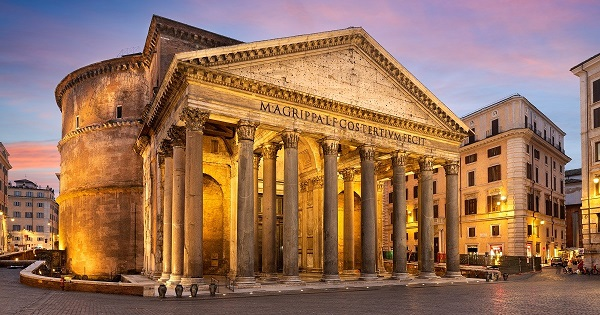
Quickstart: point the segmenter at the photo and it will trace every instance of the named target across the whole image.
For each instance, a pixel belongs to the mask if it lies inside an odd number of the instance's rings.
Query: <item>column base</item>
[[[176,286],[176,285],[181,283],[181,275],[177,275],[171,274],[169,279],[166,283],[167,286]]]
[[[400,272],[402,273],[393,273],[390,279],[394,280],[398,280],[402,281],[411,280],[411,277],[409,273],[405,272]]]
[[[241,277],[241,276],[235,278],[235,287],[240,288],[257,288],[261,287],[261,284],[256,282],[256,281],[254,277]]]
[[[157,281],[160,283],[165,284],[170,278],[170,273],[165,273],[163,272],[159,279]]]
[[[342,271],[342,275],[358,275],[356,276],[360,275],[360,272],[358,270],[354,269],[347,269]]]
[[[363,281],[371,281],[376,280],[378,279],[377,274],[374,273],[372,274],[361,273],[359,278],[358,279],[358,280]]]
[[[422,279],[436,279],[441,278],[434,273],[436,272],[420,272],[418,276],[415,278]]]
[[[279,281],[277,274],[267,273],[263,273],[260,278],[261,282],[268,283],[275,283]]]
[[[330,283],[340,283],[341,281],[339,274],[329,275],[324,274],[320,280],[321,282]]]
[[[445,275],[444,274],[444,278],[464,278],[461,273],[460,271],[447,271]]]
[[[299,276],[282,276],[281,280],[279,282],[283,284],[294,285],[304,285],[305,283],[303,282]]]
[[[193,284],[204,284],[204,278],[196,277],[182,277],[181,280],[180,284],[184,286],[190,286]]]

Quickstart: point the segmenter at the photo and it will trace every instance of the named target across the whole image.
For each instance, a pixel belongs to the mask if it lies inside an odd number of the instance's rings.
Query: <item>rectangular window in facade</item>
[[[531,180],[532,178],[532,164],[528,163],[526,163],[526,178]]]
[[[501,180],[501,166],[499,165],[495,165],[488,168],[488,182],[492,182],[496,181]]]
[[[468,237],[472,237],[471,238],[475,237],[476,233],[475,235],[475,227],[469,227],[468,230]]]
[[[468,181],[468,186],[470,187],[475,186],[475,171],[470,171],[467,173]]]
[[[29,197],[33,197],[33,192],[29,191],[27,193],[26,191],[26,196]]]
[[[42,198],[44,197],[44,193],[42,192],[38,192],[37,197]]]
[[[477,199],[475,198],[471,199],[466,199],[465,202],[465,215],[468,215],[477,214]]]
[[[44,213],[42,212],[37,212],[36,214],[36,218],[44,218]]]
[[[26,202],[26,207],[33,207],[33,203],[31,202]]]
[[[499,194],[495,194],[497,195],[492,195],[487,197],[487,206],[488,212],[495,212],[500,211],[501,205],[501,195]]]
[[[12,203],[14,204],[12,205],[17,206],[21,206],[21,203],[18,201],[16,201]]]
[[[433,217],[435,218],[439,218],[439,213],[438,209],[439,209],[438,205],[434,205],[433,208]]]
[[[14,191],[14,196],[21,196],[21,191]]]
[[[80,123],[78,114],[76,117],[75,128],[77,128],[78,130]]]
[[[413,238],[414,240],[418,240],[418,232],[414,232],[413,234]]]
[[[493,157],[501,154],[501,146],[499,146],[492,148],[488,149],[488,158],[491,157]]]
[[[44,207],[44,203],[38,203],[37,206],[43,208]]]
[[[595,158],[595,161],[598,162],[600,161],[600,142],[596,142],[595,145],[595,150],[594,154]]]
[[[416,206],[413,210],[413,222],[418,222],[418,209]]]
[[[120,105],[119,104],[116,108],[116,118],[118,119],[122,118],[122,106]]]
[[[33,212],[25,212],[25,218],[33,218]]]
[[[21,212],[19,211],[14,211],[13,213],[13,217],[16,218],[21,218]]]
[[[499,236],[500,234],[499,225],[491,225],[491,235],[494,236]]]
[[[538,160],[540,159],[540,154],[539,150],[535,149],[534,150],[534,158]]]
[[[594,103],[600,101],[600,79],[598,80],[593,81],[592,86],[592,99]]]
[[[33,226],[31,225],[26,225],[26,228],[25,229],[29,231],[33,231]]]
[[[432,190],[433,190],[433,194],[436,194],[437,192],[437,181],[433,181]]]
[[[468,164],[473,163],[477,161],[477,154],[472,154],[465,157],[465,164]]]
[[[418,186],[414,186],[413,189],[413,198],[416,198],[414,199],[418,198],[418,193],[419,189],[418,189],[419,187]]]
[[[21,230],[21,226],[19,225],[13,225],[12,227],[12,231],[19,231]]]
[[[36,232],[44,232],[44,226],[38,225],[36,227]]]
[[[530,193],[528,193],[527,196],[527,205],[528,205],[527,209],[533,211],[534,209],[534,195]]]
[[[528,225],[527,228],[527,234],[528,236],[532,236],[533,234],[533,227],[532,225]]]

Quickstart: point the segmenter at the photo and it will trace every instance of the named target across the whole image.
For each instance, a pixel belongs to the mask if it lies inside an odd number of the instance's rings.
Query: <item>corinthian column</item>
[[[173,147],[173,181],[172,220],[172,262],[171,273],[168,285],[175,285],[180,283],[183,272],[184,228],[185,186],[185,127],[173,126],[168,130],[168,134],[172,141]]]
[[[343,238],[343,247],[344,251],[343,253],[344,273],[354,273],[354,220],[353,211],[354,213],[354,193],[353,182],[355,170],[351,168],[346,168],[341,171],[344,181],[344,218],[343,225],[344,229]]]
[[[393,268],[392,279],[403,280],[408,279],[407,266],[407,255],[406,250],[407,246],[406,209],[406,179],[405,175],[406,171],[405,167],[406,163],[406,154],[397,151],[392,153],[393,179],[392,177],[393,191],[392,197],[393,207]]]
[[[337,158],[339,141],[336,139],[325,139],[322,143],[324,155],[324,212],[323,219],[324,241],[324,265],[322,281],[331,282],[335,282],[340,281],[338,266],[338,221],[337,182]]]
[[[209,113],[203,112],[196,108],[186,107],[183,110],[181,119],[186,123],[186,138],[185,189],[185,226],[184,231],[185,235],[184,244],[184,272],[182,280],[182,285],[190,285],[193,283],[203,283],[203,169],[203,133],[204,125],[209,116]]]
[[[263,195],[262,202],[263,206],[262,211],[262,265],[263,279],[267,281],[272,281],[277,279],[277,272],[276,261],[277,257],[276,232],[276,163],[277,153],[280,148],[279,144],[275,143],[268,143],[262,146],[262,153],[264,161],[263,170]]]
[[[298,260],[298,209],[299,205],[298,198],[298,147],[299,133],[292,130],[285,130],[281,135],[284,145],[284,186],[283,209],[283,229],[284,233],[283,238],[283,275],[282,282],[292,284],[301,283],[299,275]]]
[[[420,203],[418,228],[420,236],[419,241],[419,278],[435,278],[434,261],[434,242],[433,207],[433,186],[432,182],[433,166],[433,157],[421,157],[419,160],[420,171],[419,184],[420,189],[419,198]]]
[[[370,145],[364,145],[360,147],[361,169],[361,190],[362,194],[361,205],[361,245],[362,259],[360,280],[373,280],[377,279],[376,268],[376,255],[377,251],[376,246],[376,220],[375,197],[375,188],[374,158],[375,152],[374,147]]]
[[[452,161],[444,165],[446,176],[446,256],[446,277],[462,277],[460,270],[459,243],[459,211],[458,192],[459,188],[458,179],[459,165],[458,161]]]
[[[172,205],[173,195],[172,197],[173,189],[173,149],[171,141],[166,139],[161,142],[160,146],[161,152],[164,157],[164,180],[163,184],[164,188],[163,195],[163,243],[162,254],[163,258],[162,265],[162,274],[158,282],[165,283],[170,279],[172,259],[171,261],[172,253]]]
[[[254,221],[253,217],[254,213],[253,157],[253,147],[256,124],[243,120],[238,123],[237,132],[239,149],[238,182],[237,211],[237,261],[236,282],[238,286],[256,285],[254,274]]]

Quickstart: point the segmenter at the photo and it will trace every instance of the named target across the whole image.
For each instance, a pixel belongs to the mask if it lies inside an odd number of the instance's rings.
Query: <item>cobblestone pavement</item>
[[[507,281],[488,282],[484,281],[434,286],[416,286],[394,285],[330,289],[314,289],[307,286],[285,291],[257,291],[252,294],[230,294],[225,296],[193,298],[189,297],[179,298],[138,297],[77,292],[54,291],[30,287],[20,284],[18,280],[20,269],[0,269],[0,314],[194,314],[198,313],[227,314],[546,314],[600,314],[600,276],[591,276],[556,274],[554,268],[544,268],[543,272],[511,275]]]

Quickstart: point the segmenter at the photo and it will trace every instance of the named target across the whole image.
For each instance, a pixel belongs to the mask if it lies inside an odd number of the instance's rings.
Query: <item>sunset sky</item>
[[[8,172],[11,180],[26,178],[43,186],[50,185],[58,192],[58,181],[54,173],[60,172],[60,158],[56,146],[61,137],[61,115],[54,98],[55,86],[70,72],[92,63],[140,51],[143,47],[152,15],[158,15],[246,42],[361,26],[445,104],[460,117],[516,93],[525,97],[566,132],[565,151],[574,160],[567,165],[567,169],[580,167],[579,80],[568,69],[600,52],[600,1],[519,0],[515,1],[456,0],[450,1],[319,0],[303,1],[212,1],[204,0],[168,1],[36,1],[0,0],[0,140],[10,153],[9,161],[14,168]]]

